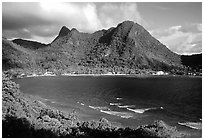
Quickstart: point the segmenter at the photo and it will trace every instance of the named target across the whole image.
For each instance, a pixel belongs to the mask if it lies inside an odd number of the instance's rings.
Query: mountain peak
[[[124,21],[120,24],[128,26],[127,25],[133,26],[131,25],[136,24],[132,21],[129,20],[125,21]]]
[[[118,24],[117,28],[118,27],[127,28],[131,28],[135,23],[132,21],[127,21],[129,20],[125,21],[121,22],[123,23]]]
[[[123,39],[127,38],[128,35],[132,28],[133,26],[134,28],[135,23],[132,21],[123,21],[122,23],[118,24],[116,28],[116,33],[115,31],[114,36],[117,36],[122,38]]]
[[[79,33],[79,32],[76,28],[72,28],[71,31],[72,35],[74,33]]]
[[[70,34],[70,30],[65,26],[63,26],[60,31],[59,34],[59,36],[63,37],[61,36],[66,36],[69,32]]]
[[[79,31],[75,28],[72,28],[71,31]]]

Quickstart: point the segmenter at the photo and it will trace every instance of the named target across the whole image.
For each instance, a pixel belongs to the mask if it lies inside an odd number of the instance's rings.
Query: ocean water
[[[153,123],[156,120],[162,120],[172,126],[176,126],[178,130],[188,132],[193,137],[201,137],[202,129],[201,122],[202,124],[202,78],[200,77],[163,76],[139,77],[115,76],[75,76],[71,77],[65,76],[59,76],[55,77],[32,77],[15,80],[20,86],[22,92],[40,97],[48,104],[62,110],[67,111],[74,110],[80,114],[82,119],[85,120],[99,119],[103,117],[118,125],[134,128],[140,125]]]

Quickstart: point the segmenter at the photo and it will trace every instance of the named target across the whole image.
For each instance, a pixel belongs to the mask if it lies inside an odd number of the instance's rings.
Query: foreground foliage
[[[175,127],[169,126],[162,121],[156,121],[151,125],[147,125],[141,126],[136,129],[124,128],[119,128],[111,125],[111,124],[107,119],[103,118],[98,121],[80,121],[78,117],[73,113],[66,113],[52,108],[48,106],[41,101],[37,97],[29,96],[24,94],[19,91],[19,86],[15,83],[11,81],[7,75],[3,73],[2,84],[2,130],[4,138],[19,137],[100,137],[98,138],[107,137],[111,138],[122,137],[148,137],[146,138],[154,137],[181,137],[185,136],[185,135],[177,131]]]

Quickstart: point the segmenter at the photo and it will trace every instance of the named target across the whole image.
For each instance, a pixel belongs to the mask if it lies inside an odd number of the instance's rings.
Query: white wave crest
[[[149,110],[163,109],[165,108],[161,107],[157,108],[159,107],[153,107],[155,108],[149,108],[139,109],[135,109],[127,108],[127,110],[132,111],[136,113],[140,113],[141,114]]]
[[[120,103],[110,103],[110,105],[114,106],[118,106],[122,104]]]
[[[124,108],[135,107],[135,105],[118,105],[119,108]]]
[[[117,96],[116,100],[122,100],[122,98],[118,97]]]
[[[109,108],[105,106],[104,107],[100,107],[90,106],[89,107],[96,110],[101,110],[102,109],[107,110],[111,110]]]
[[[118,116],[122,118],[127,118],[125,119],[133,117],[133,114],[131,113],[123,112],[111,111],[107,111],[101,110],[99,111],[110,115]]]
[[[57,102],[53,101],[49,101],[53,104],[57,104]]]
[[[194,129],[201,130],[202,128],[202,123],[200,122],[186,122],[184,123],[178,122],[179,125],[181,125]]]
[[[77,103],[83,106],[86,105],[84,103],[80,103],[78,100]]]

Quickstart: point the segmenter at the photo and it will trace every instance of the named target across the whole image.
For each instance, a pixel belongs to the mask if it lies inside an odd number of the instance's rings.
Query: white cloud
[[[122,4],[105,3],[98,9],[98,13],[100,20],[101,18],[101,22],[103,26],[103,27],[108,28],[112,26],[116,26],[119,23],[125,20],[131,20],[140,24],[146,24],[144,20],[143,20],[139,11],[138,12],[137,4],[135,3],[120,3]]]
[[[153,36],[154,36],[158,39],[164,44],[171,50],[179,54],[186,54],[201,53],[202,51],[202,34],[201,27],[200,29],[201,24],[187,24],[189,25],[181,26],[173,26],[166,29],[158,29],[151,32]]]
[[[184,32],[188,32],[197,33],[202,32],[202,24],[196,23],[190,23],[192,24],[187,24],[183,25],[180,29],[180,31]]]
[[[142,18],[138,10],[136,3],[99,3],[101,4],[93,3],[69,3],[47,2],[43,2],[41,3],[3,3],[2,19],[3,23],[2,22],[3,28],[3,34],[9,38],[13,38],[40,39],[39,41],[46,40],[45,44],[46,43],[50,43],[58,33],[62,26],[66,26],[70,29],[75,28],[82,32],[93,32],[105,28],[109,28],[116,25],[125,20],[132,20],[138,23],[145,23]]]
[[[3,36],[10,38],[22,38],[40,41],[45,43],[49,43],[55,38],[62,26],[66,25],[69,29],[76,28],[82,32],[93,32],[100,29],[104,28],[106,29],[116,25],[125,20],[131,20],[140,24],[147,27],[147,24],[142,17],[139,11],[136,3],[67,3],[47,2],[45,3],[3,3],[2,8],[2,14]],[[154,36],[173,51],[180,54],[198,53],[202,51],[202,24],[194,23],[179,26],[173,26],[166,29],[158,29],[151,32]]]
[[[95,31],[101,28],[102,28],[102,26],[97,14],[97,10],[95,5],[93,4],[86,4],[88,5],[84,7],[83,10],[84,15],[87,21],[87,23],[86,27],[82,27],[85,28],[89,27],[90,28],[89,30]]]
[[[42,3],[41,6],[42,7],[44,11],[44,15],[46,15],[46,17],[52,20],[52,22],[57,24],[61,26],[62,25],[64,25],[68,27],[69,28],[76,28],[83,32],[92,32],[99,28],[100,28],[100,22],[97,16],[96,7],[94,4],[90,3],[77,4],[75,3],[59,3],[47,4]]]

